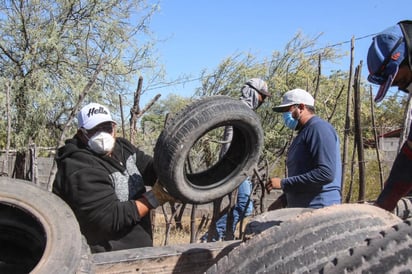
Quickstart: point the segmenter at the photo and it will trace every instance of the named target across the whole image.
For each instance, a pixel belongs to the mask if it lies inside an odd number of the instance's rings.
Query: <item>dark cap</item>
[[[375,84],[380,85],[377,95],[375,97],[375,102],[380,102],[385,96],[393,81],[397,74],[400,65],[406,56],[406,43],[400,26],[398,24],[386,29],[374,37],[372,43],[369,48],[367,56],[367,63],[369,72],[368,81]]]

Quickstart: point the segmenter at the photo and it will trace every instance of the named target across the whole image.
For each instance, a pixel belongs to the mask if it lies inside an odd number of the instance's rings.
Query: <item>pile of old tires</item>
[[[343,204],[315,210],[299,209],[282,209],[265,213],[252,219],[246,229],[245,241],[208,269],[207,273],[409,273],[412,268],[412,232],[411,219],[403,220],[393,214],[372,205],[364,204]]]
[[[212,96],[198,100],[188,106],[169,121],[158,139],[154,152],[154,163],[161,181],[170,193],[181,201],[196,204],[207,203],[232,191],[247,177],[258,160],[263,142],[263,132],[258,116],[241,101],[225,96]],[[79,226],[71,209],[57,196],[26,181],[0,177],[0,273],[93,273],[94,269],[89,248],[80,232]],[[202,136],[217,128],[228,127],[232,127],[234,132],[229,149],[224,156],[211,167],[199,172],[191,172],[187,170],[186,162],[192,147]]]
[[[410,273],[412,268],[412,230],[411,203],[409,199],[401,199],[394,215],[370,204],[343,204],[320,209],[281,209],[264,213],[252,219],[246,228],[243,242],[209,268],[207,273],[377,273]],[[234,190],[251,172],[258,160],[263,141],[263,133],[258,116],[241,102],[227,96],[214,96],[199,100],[188,106],[167,123],[156,144],[154,152],[154,164],[160,179],[168,191],[182,202],[197,204],[208,203]],[[89,248],[81,234],[76,218],[70,208],[57,196],[27,182],[0,176],[0,273],[94,273],[94,267]],[[186,165],[190,150],[201,137],[215,128],[231,126],[234,132],[229,149],[224,156],[208,169],[193,173]]]

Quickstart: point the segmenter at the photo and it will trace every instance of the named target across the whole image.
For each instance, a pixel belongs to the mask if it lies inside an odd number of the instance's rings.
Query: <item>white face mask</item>
[[[88,141],[88,145],[90,148],[92,150],[98,154],[106,154],[110,152],[111,152],[114,147],[115,143],[115,138],[110,134],[106,132],[100,131],[102,132],[98,132],[91,137]]]

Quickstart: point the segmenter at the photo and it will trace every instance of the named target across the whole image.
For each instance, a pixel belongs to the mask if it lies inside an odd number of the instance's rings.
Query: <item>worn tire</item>
[[[227,194],[232,191],[251,174],[251,170],[257,163],[263,143],[263,131],[257,114],[239,100],[226,96],[211,96],[196,101],[177,114],[166,126],[158,138],[154,151],[154,165],[160,180],[172,196],[185,203],[200,204],[208,203]],[[185,163],[191,149],[195,144],[197,140],[210,131],[224,126],[232,126],[234,133],[230,148],[221,159],[205,170],[191,173],[185,171]]]
[[[251,218],[246,226],[244,236],[245,239],[249,239],[269,228],[276,226],[281,226],[279,225],[288,220],[292,219],[305,212],[309,212],[315,210],[310,208],[284,208],[275,210],[262,213]]]
[[[383,229],[391,226],[402,221],[397,216],[374,206],[363,204],[343,204],[303,213],[274,227],[265,230],[233,250],[209,269],[206,273],[261,273],[265,272],[274,273],[298,273],[317,272],[327,263],[351,247],[364,244],[365,239]]]
[[[412,220],[409,219],[392,227],[382,231],[376,236],[365,241],[365,246],[351,248],[347,250],[346,254],[340,256],[335,258],[330,262],[324,266],[322,270],[324,274],[329,273],[410,273],[412,266]]]
[[[93,273],[90,250],[81,234],[77,221],[71,209],[58,197],[52,193],[39,188],[26,181],[18,180],[0,176],[0,273]]]

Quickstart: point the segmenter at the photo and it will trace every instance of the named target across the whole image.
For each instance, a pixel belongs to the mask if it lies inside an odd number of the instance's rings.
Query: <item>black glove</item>
[[[153,189],[149,191],[143,194],[143,195],[146,199],[151,207],[152,208],[157,208],[157,207],[162,205],[167,202],[177,202],[179,201],[172,197],[162,185],[159,181],[156,181],[156,182],[152,188]]]

